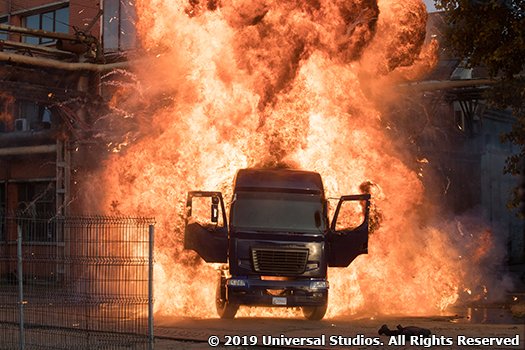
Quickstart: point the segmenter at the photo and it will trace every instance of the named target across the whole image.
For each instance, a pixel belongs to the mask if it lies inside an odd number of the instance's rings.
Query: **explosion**
[[[188,190],[221,190],[227,202],[231,198],[233,176],[239,168],[285,164],[301,169],[320,172],[329,198],[362,192],[364,182],[372,195],[376,230],[370,235],[369,255],[359,257],[346,269],[330,269],[329,317],[359,313],[365,315],[402,313],[421,314],[435,313],[456,302],[466,283],[478,283],[471,262],[457,257],[464,255],[448,229],[425,223],[423,213],[424,189],[417,173],[409,168],[395,152],[379,111],[381,101],[390,99],[400,79],[415,78],[435,62],[435,43],[424,44],[426,17],[425,7],[420,0],[307,0],[274,1],[270,0],[138,0],[138,26],[143,48],[155,57],[134,67],[138,86],[120,92],[113,102],[139,120],[142,136],[108,159],[97,183],[103,183],[104,200],[99,205],[122,214],[138,214],[156,217],[156,246],[155,289],[156,310],[166,315],[215,317],[214,300],[217,272],[194,253],[182,250],[184,201]],[[240,314],[288,315],[286,310],[241,309]],[[474,244],[476,254],[486,252]]]

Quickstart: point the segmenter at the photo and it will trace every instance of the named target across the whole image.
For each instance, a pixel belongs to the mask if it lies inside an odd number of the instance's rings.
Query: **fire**
[[[421,0],[372,1],[368,0],[294,1],[249,0],[195,1],[141,0],[136,2],[139,15],[138,27],[144,48],[152,53],[151,62],[135,67],[139,88],[120,91],[113,103],[126,110],[141,105],[148,112],[133,111],[145,136],[112,155],[100,177],[104,182],[104,208],[112,208],[119,213],[154,216],[157,222],[156,235],[155,299],[157,312],[170,315],[215,317],[214,300],[217,275],[214,267],[203,263],[194,253],[182,250],[184,200],[188,190],[221,190],[227,202],[231,196],[233,176],[238,168],[284,164],[321,173],[329,197],[361,192],[360,185],[366,183],[372,195],[376,230],[370,237],[369,255],[359,257],[349,268],[329,270],[330,290],[328,317],[350,314],[404,313],[427,314],[442,310],[457,301],[469,275],[470,261],[457,257],[465,253],[451,235],[454,228],[433,226],[423,220],[424,189],[417,173],[407,167],[393,148],[382,121],[379,104],[391,97],[399,79],[415,77],[435,62],[435,43],[423,44],[426,16]],[[289,315],[293,311],[246,309],[244,315]],[[481,246],[475,246],[476,255],[486,253]]]

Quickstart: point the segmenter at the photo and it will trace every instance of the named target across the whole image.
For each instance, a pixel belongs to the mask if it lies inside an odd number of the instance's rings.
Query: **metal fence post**
[[[17,272],[19,295],[19,350],[25,350],[24,322],[24,305],[23,282],[23,274],[22,267],[23,269],[22,250],[22,229],[21,225],[17,225]]]
[[[148,266],[148,339],[148,349],[153,350],[154,346],[153,320],[153,275],[154,239],[154,225],[149,225],[149,243]]]

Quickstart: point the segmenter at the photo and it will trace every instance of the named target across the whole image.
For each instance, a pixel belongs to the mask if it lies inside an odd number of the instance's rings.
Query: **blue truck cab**
[[[363,194],[342,196],[335,209],[332,221],[328,220],[328,202],[324,192],[321,176],[315,172],[285,169],[263,169],[251,168],[238,170],[234,183],[228,218],[221,192],[199,191],[189,192],[187,197],[184,242],[184,248],[194,250],[208,263],[223,263],[219,269],[216,293],[216,307],[220,318],[234,318],[240,305],[286,307],[301,307],[305,318],[312,320],[321,320],[327,311],[329,285],[327,274],[327,267],[347,267],[358,255],[368,253],[368,223],[370,194]],[[342,227],[338,222],[344,222],[340,211],[346,202],[360,203],[361,219],[350,228]],[[210,216],[207,223],[193,218],[195,199],[208,201],[209,205],[206,209]]]

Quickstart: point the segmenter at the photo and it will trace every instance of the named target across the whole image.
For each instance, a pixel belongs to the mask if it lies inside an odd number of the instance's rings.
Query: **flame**
[[[457,257],[468,256],[453,235],[455,226],[441,227],[423,221],[424,188],[417,173],[404,164],[385,131],[379,105],[394,96],[395,84],[402,79],[417,77],[435,63],[436,42],[424,44],[426,13],[421,0],[373,1],[369,0],[293,1],[249,0],[197,1],[139,0],[137,4],[139,19],[137,24],[144,49],[153,53],[149,63],[135,67],[136,82],[115,94],[112,103],[123,110],[130,110],[138,121],[143,136],[136,140],[126,139],[127,146],[111,156],[98,178],[103,179],[105,196],[100,206],[121,213],[137,213],[156,217],[155,301],[157,313],[215,318],[214,302],[217,274],[212,265],[206,264],[193,253],[182,249],[184,200],[188,190],[221,190],[228,202],[232,192],[232,181],[237,169],[252,166],[286,164],[321,173],[328,197],[361,192],[364,185],[371,193],[374,231],[370,238],[369,255],[358,257],[348,268],[329,270],[330,296],[328,315],[366,314],[369,318],[378,313],[430,314],[444,309],[458,300],[460,292],[471,275],[470,260]],[[294,315],[294,310],[272,309],[241,309],[244,315]],[[476,257],[488,252],[476,246]]]

